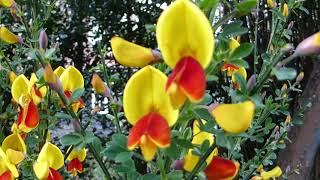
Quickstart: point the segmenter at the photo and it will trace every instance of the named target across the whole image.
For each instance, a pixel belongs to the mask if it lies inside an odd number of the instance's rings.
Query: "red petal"
[[[82,173],[83,171],[83,166],[79,159],[78,158],[74,158],[76,159],[71,160],[67,166],[67,171],[73,173],[77,174],[78,173]]]
[[[47,180],[63,180],[63,179],[60,173],[54,169],[53,168],[49,168],[49,176],[48,174]]]
[[[143,134],[147,135],[151,139],[153,143],[160,147],[166,147],[170,145],[170,129],[168,124],[166,120],[160,115],[154,112],[152,112],[144,116],[131,128],[128,139],[128,148],[131,149],[138,145]]]
[[[29,103],[27,110],[27,113],[26,117],[24,121],[25,125],[29,128],[36,128],[39,123],[39,115],[37,107],[32,100]]]
[[[43,98],[41,93],[39,89],[37,89],[36,85],[34,85],[32,86],[34,93],[35,91],[35,96],[36,94],[39,98]]]
[[[222,68],[223,71],[227,70],[231,69],[229,70],[234,70],[235,71],[239,69],[240,68],[232,64],[226,63],[228,64],[225,64]]]
[[[196,102],[201,101],[201,100],[205,94],[206,85],[205,74],[204,70],[200,64],[196,60],[191,57],[186,57],[184,58],[178,62],[173,71],[169,76],[168,79],[166,86],[167,91],[174,81],[175,82],[177,83],[179,87],[191,101]]]
[[[4,173],[0,175],[0,180],[12,180],[13,179],[12,175],[10,171],[5,171]]]
[[[233,161],[229,160],[227,160],[217,156],[213,158],[211,162],[208,166],[204,171],[208,180],[222,180],[227,178],[231,178],[235,176],[237,172],[237,167]]]
[[[17,123],[18,127],[22,122],[23,118],[23,111],[24,111],[22,107],[20,107],[20,110],[18,116]]]

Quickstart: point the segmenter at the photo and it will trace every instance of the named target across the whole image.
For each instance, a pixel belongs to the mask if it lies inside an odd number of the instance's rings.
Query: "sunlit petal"
[[[54,75],[55,73],[58,77],[62,76],[60,75],[66,70],[61,66],[60,66],[54,70]]]
[[[48,162],[49,167],[50,167],[56,170],[60,168],[64,165],[64,158],[62,153],[58,147],[50,143],[51,142],[46,142],[44,146],[42,148],[40,152],[37,160],[38,162],[42,162],[44,161]]]
[[[82,162],[83,161],[84,161],[86,156],[86,152],[85,148],[83,148],[79,151],[78,151],[73,148],[73,149],[69,155],[67,159],[68,160],[70,161],[77,158],[78,159]],[[71,147],[69,147],[68,151],[69,151]]]
[[[206,17],[202,11],[192,2],[188,0],[176,0],[165,10],[164,10],[159,19],[157,25],[156,33],[157,41],[165,62],[172,68],[182,59],[180,58],[191,56],[199,62],[203,68],[207,67],[211,60],[214,45],[213,34],[212,30],[211,25]]]
[[[215,156],[212,160],[211,162],[204,171],[206,175],[207,180],[231,180],[235,177],[237,173],[239,168],[239,164],[234,162],[233,161],[221,158],[222,157]]]
[[[46,179],[48,177],[49,173],[49,165],[47,161],[38,161],[40,162],[35,162],[35,164],[33,166],[34,171],[38,179]]]
[[[6,152],[6,154],[8,158],[9,162],[15,165],[17,165],[22,161],[25,159],[25,154],[20,151],[18,151],[11,149],[7,149]]]
[[[9,44],[19,43],[18,42],[20,41],[19,36],[16,35],[11,32],[5,27],[0,27],[0,40],[1,40]]]
[[[73,92],[76,89],[83,88],[84,86],[84,80],[82,75],[79,70],[72,66],[70,66],[61,74],[60,78],[63,86],[64,91],[69,91]]]
[[[145,135],[143,135],[141,139],[140,144],[142,155],[143,155],[145,160],[147,161],[151,161],[155,155],[156,154],[157,146]]]
[[[11,91],[12,96],[15,101],[19,103],[19,100],[21,96],[27,96],[29,94],[28,89],[29,80],[22,74],[15,78],[15,79],[12,84]]]
[[[282,171],[280,167],[278,166],[276,166],[276,167],[269,171],[267,171],[261,172],[261,176],[263,179],[264,180],[268,180],[274,178],[280,177],[282,175]]]
[[[0,171],[1,171],[5,170],[3,171],[9,170],[11,172],[13,176],[17,178],[18,176],[19,178],[19,174],[17,168],[12,164],[10,162],[5,153],[0,146]],[[0,173],[4,173],[2,172],[0,172]]]

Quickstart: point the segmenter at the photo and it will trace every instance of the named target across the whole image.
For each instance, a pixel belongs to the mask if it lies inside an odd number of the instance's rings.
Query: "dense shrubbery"
[[[291,43],[293,24],[287,19],[293,14],[305,9],[300,1],[293,1],[276,3],[271,0],[257,4],[257,0],[247,0],[239,3],[214,0],[201,0],[194,3],[187,0],[178,0],[174,2],[124,1],[85,1],[81,3],[73,1],[23,1],[1,0],[3,25],[0,29],[1,49],[1,88],[0,141],[2,145],[0,151],[0,178],[45,179],[69,178],[73,176],[112,179],[194,179],[267,179],[281,177],[286,178],[293,173],[297,173],[298,169],[282,170],[276,164],[278,150],[286,148],[288,130],[292,126],[301,124],[300,118],[307,104],[291,118],[292,93],[299,94],[304,73],[287,65],[296,58],[320,52],[320,33],[315,34],[302,42],[295,49]],[[258,43],[261,29],[259,25],[267,15],[271,15],[270,28],[265,29],[267,44]],[[243,26],[243,18],[250,13],[256,16],[253,28]],[[107,133],[96,132],[98,121],[105,125]],[[69,125],[72,132],[60,132],[59,127]],[[227,13],[223,18],[216,12]],[[248,33],[254,36],[247,41]],[[90,96],[95,98],[92,103]]]

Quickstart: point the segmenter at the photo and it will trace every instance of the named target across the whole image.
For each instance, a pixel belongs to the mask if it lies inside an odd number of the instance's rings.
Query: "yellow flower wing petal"
[[[230,53],[232,54],[236,48],[237,49],[240,45],[240,43],[236,40],[233,38],[231,38],[229,42]]]
[[[12,6],[14,2],[14,0],[0,0],[0,5],[4,7],[8,8]]]
[[[72,66],[70,66],[61,74],[60,78],[63,86],[64,91],[69,91],[73,92],[76,89],[85,87],[84,86],[84,80],[82,75],[79,70]]]
[[[242,76],[246,81],[247,77],[247,73],[245,68],[243,67],[238,67],[240,68],[236,71],[232,73],[232,82],[236,82],[236,79],[234,74],[237,73]]]
[[[34,171],[38,179],[42,180],[47,178],[49,174],[49,163],[46,161],[42,161],[38,162],[38,160],[33,166]]]
[[[135,73],[128,81],[124,90],[124,95],[123,99],[124,109],[125,114],[129,122],[134,125],[141,118],[145,115],[151,112],[156,112],[165,118],[169,125],[172,126],[176,121],[178,117],[179,110],[175,110],[171,105],[169,98],[165,91],[165,87],[167,78],[162,72],[155,68],[151,66],[147,66]]]
[[[213,115],[216,121],[221,128],[230,133],[240,133],[246,131],[249,127],[250,126],[254,116],[255,106],[253,102],[249,101],[246,101],[241,103],[235,104],[222,104],[215,108],[212,112]]]
[[[200,158],[198,158],[200,157],[192,154],[192,150],[190,149],[184,159],[184,167],[183,167],[186,171],[191,172],[198,162]],[[211,161],[213,157],[218,155],[218,150],[216,147],[206,160],[207,165],[210,164]]]
[[[11,149],[7,149],[6,152],[6,154],[8,158],[9,162],[15,165],[17,165],[22,161],[26,158],[25,157],[24,153],[20,152],[22,151],[18,151]]]
[[[19,38],[18,36],[14,34],[5,27],[1,27],[0,30],[0,39],[5,42],[9,44],[19,43],[17,42],[19,42]]]
[[[157,150],[157,148],[156,144],[153,143],[151,139],[149,139],[146,135],[142,135],[144,136],[142,137],[140,143],[141,151],[143,156],[146,161],[151,161],[155,155]]]
[[[63,166],[64,164],[64,157],[62,153],[58,147],[53,144],[49,143],[51,142],[46,142],[44,146],[42,147],[41,152],[40,152],[37,160],[38,162],[42,162],[44,161],[48,162],[49,167],[53,168],[53,169],[57,170]]]
[[[70,161],[76,158],[80,160],[81,162],[85,160],[86,156],[86,152],[85,148],[81,149],[80,151],[76,151],[75,149],[72,150],[67,159],[68,160]],[[71,146],[68,148],[68,152],[70,150]]]
[[[194,136],[193,137],[192,144],[201,144],[206,140],[208,140],[211,146],[212,143],[213,145],[214,139],[214,138],[213,134],[203,131],[200,131],[200,126],[198,121],[196,119],[193,124],[193,132]],[[202,121],[204,125],[207,122],[203,120]]]
[[[123,39],[124,38],[117,37],[113,37],[111,40],[111,45],[113,54],[118,62],[124,66],[131,67],[143,67],[149,64],[153,61],[155,60],[155,56],[153,54],[151,49],[150,48],[146,48],[142,46],[132,43]]]
[[[5,170],[10,170],[10,171],[14,177],[19,177],[19,174],[17,169],[16,166],[15,166],[9,162],[9,161],[5,153],[0,146],[0,171],[4,169],[2,168],[5,168]]]
[[[182,57],[191,56],[195,59],[205,68],[210,63],[213,52],[214,45],[214,41],[212,28],[208,20],[202,11],[192,2],[188,0],[176,0],[162,13],[158,21],[157,25],[156,34],[158,45],[160,49],[165,62],[172,68],[174,68],[177,62],[181,60]]]
[[[54,70],[54,72],[58,77],[62,76],[60,75],[66,70],[61,66],[60,66]]]
[[[29,94],[28,87],[29,81],[23,74],[21,75],[20,75],[13,81],[11,89],[11,93],[13,98],[16,102],[19,102],[19,98],[24,95],[25,96]]]
[[[3,151],[8,151],[6,150],[11,149],[25,153],[27,152],[27,149],[24,141],[20,135],[15,133],[13,134],[12,134],[6,137],[2,143],[2,147]]]

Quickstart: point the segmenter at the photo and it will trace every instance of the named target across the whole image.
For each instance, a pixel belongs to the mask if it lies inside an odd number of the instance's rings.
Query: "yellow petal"
[[[5,42],[9,44],[11,44],[18,43],[19,41],[19,37],[11,32],[5,27],[1,27],[0,30],[0,39]]]
[[[62,153],[58,147],[54,145],[49,142],[46,142],[44,146],[42,148],[40,152],[38,157],[37,162],[40,162],[47,161],[49,166],[50,167],[56,170],[57,170],[63,166],[64,164],[64,158]]]
[[[267,0],[267,3],[270,8],[274,8],[275,6],[274,1],[272,0]]]
[[[202,11],[192,2],[188,0],[176,0],[162,13],[158,21],[157,25],[156,34],[158,45],[160,49],[165,62],[172,68],[174,68],[177,62],[181,60],[181,58],[185,57],[190,56],[197,60],[201,64],[203,68],[207,67],[210,62],[213,53],[214,43],[213,33],[211,25],[206,17]]]
[[[147,161],[151,161],[155,155],[157,150],[157,146],[145,135],[144,134],[141,138],[140,143],[141,150],[145,160]]]
[[[8,158],[9,162],[15,165],[17,165],[22,161],[25,159],[25,154],[19,151],[18,151],[11,149],[7,149],[6,152],[6,154]]]
[[[85,160],[86,156],[86,152],[85,148],[83,148],[79,151],[76,151],[73,147],[73,149],[69,155],[67,159],[68,160],[70,161],[76,158],[80,160],[81,162]],[[70,150],[71,146],[68,148],[68,152]]]
[[[232,82],[236,82],[235,73],[237,73],[242,76],[246,81],[247,77],[247,73],[245,68],[243,67],[239,67],[239,69],[233,72],[232,75]]]
[[[288,5],[285,3],[283,6],[283,16],[286,17],[290,14],[289,13]]]
[[[194,168],[200,159],[200,157],[192,154],[192,150],[191,149],[187,152],[189,153],[185,156],[184,163],[184,167],[183,167],[186,171],[191,172]],[[206,164],[209,165],[213,157],[218,155],[218,150],[216,147],[206,160]]]
[[[16,75],[13,71],[10,71],[9,76],[10,84],[12,85],[13,82],[17,76]]]
[[[106,85],[102,79],[100,78],[98,74],[94,73],[92,79],[91,83],[93,87],[97,93],[102,95],[106,93],[107,89]]]
[[[155,57],[152,52],[151,48],[146,48],[130,42],[123,39],[123,38],[118,37],[114,37],[111,39],[111,43],[112,51],[114,56],[117,61],[118,62],[124,66],[131,67],[143,67],[149,64],[153,61],[155,61]]]
[[[235,104],[222,104],[215,108],[212,112],[213,115],[218,125],[226,131],[230,133],[240,133],[246,131],[249,127],[250,126],[253,119],[254,115],[255,106],[253,102],[249,101],[246,101],[241,103]]]
[[[282,175],[282,171],[280,167],[278,166],[276,166],[276,167],[269,171],[265,171],[261,173],[261,178],[262,176],[263,180],[268,180],[274,178],[280,177]]]
[[[125,114],[129,122],[134,125],[140,118],[147,114],[151,112],[156,112],[165,118],[169,125],[172,126],[176,121],[178,117],[179,110],[175,110],[171,105],[169,98],[165,91],[165,87],[167,78],[162,72],[151,66],[147,66],[135,73],[128,81],[124,90],[124,95],[123,99],[124,109]]]
[[[27,152],[26,146],[24,141],[20,135],[18,134],[12,134],[8,136],[7,136],[2,143],[2,147],[3,151],[7,151],[9,149],[16,150],[14,151],[19,151],[25,153]]]
[[[236,49],[240,46],[239,42],[233,38],[231,38],[229,42],[230,53],[231,55],[234,51]]]
[[[60,66],[54,70],[54,72],[58,77],[62,76],[60,75],[66,70],[62,67]]]
[[[0,172],[4,170],[4,171],[9,170],[10,170],[10,171],[14,177],[19,177],[19,174],[17,168],[12,164],[10,162],[5,153],[0,146]]]
[[[79,70],[72,66],[70,66],[61,74],[60,78],[63,86],[64,91],[69,91],[73,92],[76,89],[83,88],[84,86],[84,80],[82,75]]]
[[[39,89],[36,88],[38,87],[36,83],[38,80],[38,79],[35,73],[32,73],[30,79],[29,83],[28,84],[28,91],[30,95],[31,95],[33,100],[36,105],[40,103],[43,98],[46,94],[47,90],[48,89],[44,86]]]
[[[7,7],[8,8],[12,6],[14,4],[14,0],[0,0],[0,6]]]
[[[49,165],[47,161],[42,161],[40,162],[36,162],[33,166],[34,171],[38,179],[42,180],[47,178],[49,174]]]
[[[23,74],[21,75],[20,75],[13,81],[11,89],[11,93],[14,100],[19,103],[19,101],[20,97],[24,96],[28,96],[29,92],[28,91],[28,85],[29,81]]]

